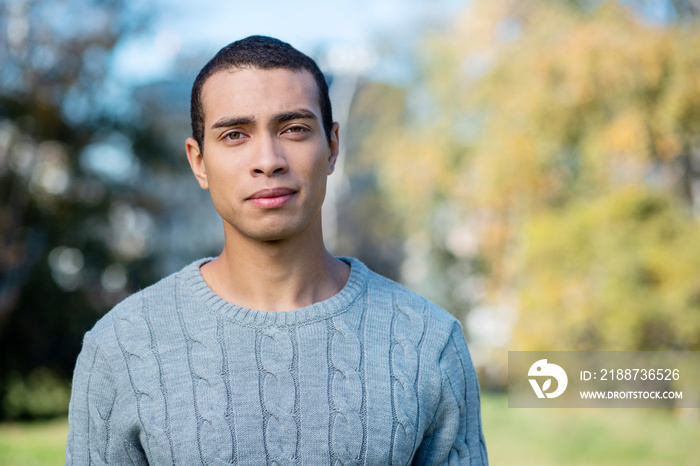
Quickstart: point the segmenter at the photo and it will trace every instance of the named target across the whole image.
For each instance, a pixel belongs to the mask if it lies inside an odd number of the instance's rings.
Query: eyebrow
[[[316,115],[312,112],[308,110],[304,109],[301,109],[292,111],[281,113],[274,116],[273,119],[276,123],[281,123],[292,120],[299,119],[308,119],[317,120]]]
[[[235,126],[250,125],[255,123],[255,118],[252,116],[224,116],[212,124],[211,129],[232,127]]]
[[[255,117],[251,115],[247,116],[224,116],[212,124],[211,129],[248,125],[254,125],[256,121]],[[272,121],[276,123],[281,123],[297,119],[307,119],[318,120],[317,116],[309,110],[305,109],[296,110],[280,113],[273,116]]]

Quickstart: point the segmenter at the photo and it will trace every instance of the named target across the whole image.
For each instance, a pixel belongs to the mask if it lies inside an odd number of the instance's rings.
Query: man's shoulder
[[[464,337],[462,325],[458,319],[440,306],[425,297],[390,279],[370,271],[368,275],[367,288],[367,307],[369,312],[375,315],[373,325],[377,332],[386,332],[379,340],[388,340],[395,343],[406,354],[411,353],[422,361],[429,362],[426,366],[428,371],[437,370],[439,364],[450,351],[445,351],[449,348],[455,349],[462,354],[463,358],[469,359],[468,350],[464,344]]]
[[[369,300],[376,299],[379,303],[369,303],[390,307],[396,312],[413,316],[422,320],[430,320],[433,325],[444,329],[449,332],[456,326],[462,327],[458,320],[446,310],[430,300],[401,284],[368,269],[368,286],[376,291],[370,291]]]
[[[146,323],[153,311],[175,310],[176,300],[177,280],[187,271],[204,260],[198,260],[188,265],[182,269],[167,276],[155,283],[132,294],[120,302],[98,320],[94,326],[87,334],[99,341],[107,339],[114,333],[117,327],[124,326],[131,324]],[[128,325],[137,327],[140,325]]]

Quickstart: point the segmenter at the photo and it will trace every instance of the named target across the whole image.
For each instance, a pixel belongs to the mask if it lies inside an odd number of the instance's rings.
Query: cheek
[[[314,183],[318,189],[325,189],[326,184],[328,176],[328,165],[323,161],[315,164],[310,170]]]
[[[231,179],[238,174],[238,177],[244,168],[239,161],[237,164],[233,157],[228,159],[221,157],[216,158],[212,157],[207,166],[207,174],[210,179],[218,181]]]
[[[327,189],[328,174],[326,164],[319,167],[314,176],[314,191],[317,197],[322,201],[325,197]]]
[[[218,166],[214,163],[207,172],[207,180],[209,184],[209,189],[213,196],[218,198],[225,197],[237,197],[239,193],[238,192],[240,173],[240,169],[228,166]]]

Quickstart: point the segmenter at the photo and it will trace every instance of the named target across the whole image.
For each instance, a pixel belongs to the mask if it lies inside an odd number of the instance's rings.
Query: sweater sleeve
[[[117,397],[114,373],[94,338],[89,332],[84,338],[82,350],[78,357],[73,377],[72,390],[69,411],[69,431],[66,449],[66,465],[76,465],[93,464],[102,465],[110,463],[110,451],[114,446],[116,439],[120,437],[115,425],[113,413]],[[132,458],[133,463],[145,463],[145,459]]]
[[[440,400],[431,427],[416,453],[414,464],[447,465],[488,465],[488,458],[482,430],[480,408],[480,394],[477,378],[461,328],[456,322],[439,361],[441,380]]]

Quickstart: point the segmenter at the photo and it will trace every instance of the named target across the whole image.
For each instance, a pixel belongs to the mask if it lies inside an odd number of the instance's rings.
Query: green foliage
[[[66,380],[58,377],[46,367],[40,367],[29,374],[26,378],[16,373],[10,374],[6,385],[6,392],[2,400],[3,410],[9,418],[20,419],[47,418],[67,414],[70,398],[70,385]]]
[[[524,249],[519,262],[523,269],[519,271],[520,309],[521,315],[516,341],[519,348],[531,350],[655,350],[684,349],[697,350],[700,346],[700,282],[695,271],[700,270],[700,226],[678,207],[672,198],[647,189],[637,188],[570,206],[561,212],[556,210],[538,215],[528,224],[523,236]]]

